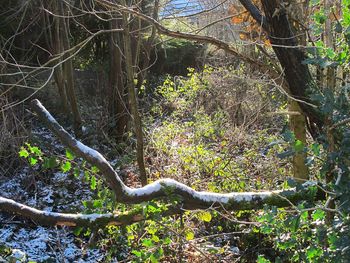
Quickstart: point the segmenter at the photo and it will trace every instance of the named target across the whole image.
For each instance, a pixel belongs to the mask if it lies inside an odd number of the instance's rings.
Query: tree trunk
[[[288,107],[290,112],[296,112],[300,114],[291,114],[289,118],[290,124],[290,128],[294,133],[296,139],[302,142],[305,146],[307,145],[306,136],[306,119],[298,103],[292,99],[288,99]],[[303,151],[304,152],[297,152],[293,157],[292,165],[293,171],[293,177],[299,181],[304,182],[309,179],[309,170],[306,164],[307,153]],[[295,0],[289,1],[292,6],[293,15],[298,22],[305,21],[308,16],[307,11],[308,9],[307,2],[302,6]],[[306,46],[306,34],[305,29],[296,22],[296,29],[300,45]]]
[[[286,11],[282,6],[281,0],[261,0],[266,18],[266,29],[275,53],[283,69],[284,69],[285,79],[288,84],[290,90],[290,94],[297,100],[300,107],[304,113],[314,125],[309,127],[311,133],[314,137],[318,137],[319,131],[323,129],[324,120],[320,112],[318,112],[316,108],[310,105],[311,101],[307,95],[318,87],[314,81],[307,65],[302,62],[306,59],[306,56],[300,48],[296,47],[298,44],[297,38],[292,30],[292,26],[289,22]]]
[[[290,125],[291,129],[294,133],[296,139],[300,141],[306,146],[306,125],[305,116],[303,115],[298,103],[290,98],[288,102],[289,112],[298,112],[299,114],[295,114],[290,115]],[[293,157],[292,165],[293,171],[293,177],[297,180],[301,182],[306,182],[309,178],[309,170],[306,164],[306,159],[307,155],[306,152],[297,152]]]
[[[155,26],[152,26],[152,29],[151,34],[144,45],[143,44],[143,49],[144,53],[141,55],[140,53],[140,62],[139,60],[140,66],[140,70],[137,74],[137,79],[136,90],[140,90],[141,87],[144,81],[147,77],[148,69],[150,64],[151,54],[150,55],[153,46],[156,35],[156,30]],[[155,0],[153,10],[152,18],[157,21],[158,21],[159,4],[159,0]]]
[[[131,48],[130,31],[129,33],[128,17],[126,13],[122,13],[123,18],[124,38],[124,52],[126,68],[129,103],[133,121],[135,134],[137,142],[136,148],[137,154],[137,160],[140,172],[140,177],[142,185],[147,185],[147,176],[145,168],[144,159],[143,138],[142,127],[142,123],[140,115],[138,109],[138,105],[134,82],[134,77],[133,60]],[[123,2],[125,6],[125,0]]]
[[[128,115],[128,109],[126,95],[127,97],[124,86],[122,66],[121,39],[120,33],[116,32],[112,32],[110,39],[110,49],[111,55],[109,79],[108,104],[109,113],[110,115],[116,123],[115,128],[115,134],[117,142],[121,142],[127,129]],[[110,21],[110,25],[112,29],[118,27],[118,21],[114,19]]]
[[[60,26],[60,17],[54,16],[52,20],[53,30],[48,26],[45,31],[45,37],[48,45],[51,49],[52,55],[59,55],[63,52],[63,48],[61,36],[60,31],[61,31]],[[68,100],[66,95],[63,74],[63,69],[61,64],[55,67],[54,73],[54,77],[58,92],[61,106],[63,112],[67,115],[69,114]],[[56,1],[55,3],[49,2],[48,3],[42,2],[43,8],[48,8],[52,7],[54,13],[59,15],[60,11],[58,3]],[[50,20],[50,15],[45,12],[43,17],[45,25],[50,25],[51,21]],[[60,58],[59,62],[63,61]],[[46,6],[43,5],[46,4]]]
[[[74,70],[73,67],[72,60],[71,58],[63,63],[63,73],[65,81],[65,89],[70,105],[73,117],[73,126],[76,136],[80,137],[82,134],[82,121],[77,101],[75,91],[73,75]],[[68,33],[69,28],[67,25],[65,18],[61,18],[60,31],[60,39],[62,39],[62,46],[65,51],[69,50],[70,48],[69,34]],[[61,3],[61,15],[65,15],[63,3]],[[62,58],[65,59],[70,56],[70,52],[66,52],[68,53]]]

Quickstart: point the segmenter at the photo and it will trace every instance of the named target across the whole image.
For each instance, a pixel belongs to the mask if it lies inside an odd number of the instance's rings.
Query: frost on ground
[[[77,240],[73,233],[73,229],[64,227],[46,227],[36,226],[34,222],[10,215],[0,213],[0,262],[26,262],[30,261],[39,262],[99,262],[103,260],[103,255],[102,251],[87,247],[88,240]],[[88,185],[83,183],[79,178],[74,178],[66,174],[59,172],[48,173],[44,175],[37,176],[35,172],[32,168],[25,167],[16,175],[10,178],[5,178],[0,181],[0,193],[3,196],[39,209],[58,212],[79,212],[83,211],[82,201],[92,199],[92,193]],[[34,134],[41,138],[50,146],[57,149],[64,149],[54,139],[46,129],[39,129]]]
[[[0,213],[0,262],[8,260],[11,256],[19,260],[23,258],[29,261],[42,262],[97,262],[103,258],[102,251],[87,248],[86,244],[77,244],[72,229],[59,227],[44,227],[36,226],[31,222]],[[23,180],[28,177],[25,168],[22,173],[5,182],[0,182],[0,192],[4,196],[47,211],[67,211],[73,208],[82,209],[81,200],[87,200],[91,198],[91,194],[88,188],[81,187],[74,190],[63,187],[58,183],[64,181],[72,188],[72,182],[67,175],[58,172],[54,174],[51,181],[54,185],[47,185],[40,181],[37,181],[36,191],[26,191],[23,187]],[[7,248],[13,250],[6,255],[9,256],[6,260],[1,258],[2,253],[1,247]]]

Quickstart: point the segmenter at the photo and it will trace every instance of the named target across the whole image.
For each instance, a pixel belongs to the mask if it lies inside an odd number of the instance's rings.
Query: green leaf
[[[269,263],[272,262],[264,257],[265,256],[259,255],[257,259],[257,263]]]
[[[151,263],[158,263],[159,262],[157,258],[153,253],[152,255],[151,253],[150,258]]]
[[[297,184],[298,183],[294,180],[296,179],[290,178],[288,178],[287,181],[288,186],[291,187],[295,187]]]
[[[154,243],[153,242],[151,239],[143,239],[142,242],[143,246],[148,248],[153,247],[154,247]]]
[[[91,171],[92,169],[92,173],[96,174],[100,171],[99,170],[96,166],[92,166]]]
[[[80,169],[77,167],[75,167],[73,171],[74,177],[79,177],[80,173]]]
[[[288,129],[284,131],[282,135],[285,141],[290,142],[294,142],[295,140],[295,136],[293,132]]]
[[[306,251],[306,255],[309,260],[312,260],[320,257],[323,253],[323,251],[319,248],[312,247],[310,248]]]
[[[294,148],[296,152],[302,152],[304,148],[304,143],[301,141],[300,140],[296,140],[294,144]]]
[[[95,176],[91,176],[90,184],[90,188],[93,190],[97,189],[96,188],[97,183],[96,182],[96,177]]]
[[[67,161],[61,165],[61,170],[65,173],[70,171],[71,167],[71,163],[68,161]]]
[[[203,211],[203,212],[198,213],[198,217],[201,221],[206,222],[210,222],[212,218],[212,217],[211,213],[207,211]]]
[[[312,213],[312,217],[314,221],[317,220],[322,220],[324,219],[326,214],[323,210],[319,209],[317,209]]]
[[[163,240],[163,244],[166,245],[172,244],[170,243],[172,242],[171,239],[169,237],[167,237]]]
[[[132,255],[133,253],[136,257],[140,258],[142,256],[142,252],[141,251],[133,250],[132,251]]]
[[[300,216],[297,216],[293,218],[290,224],[291,228],[292,231],[295,232],[298,230],[300,223]]]
[[[38,156],[42,156],[42,152],[41,151],[38,147],[34,146],[36,147],[31,147],[29,148],[31,152],[32,153]]]
[[[55,168],[58,164],[56,157],[50,156],[52,157],[46,158],[44,160],[43,167],[46,169],[50,169]]]
[[[324,11],[318,11],[320,12],[316,12],[314,16],[314,18],[316,21],[317,22],[320,24],[326,23],[325,22],[327,18],[327,16],[322,12]]]
[[[101,208],[103,205],[103,201],[101,200],[94,200],[93,203],[93,207],[96,208]]]
[[[74,159],[74,155],[73,152],[68,149],[66,149],[66,156],[68,160],[73,160]]]
[[[29,161],[31,166],[34,166],[38,161],[36,158],[32,157],[30,157]]]
[[[83,229],[83,227],[76,227],[73,232],[76,236],[79,236],[81,233]]]
[[[87,182],[90,181],[90,173],[88,171],[84,171],[84,177]]]
[[[147,230],[148,233],[154,235],[158,230],[158,228],[154,225],[149,225],[146,230]]]
[[[20,151],[19,152],[19,156],[22,157],[27,158],[29,155],[28,151],[22,146]]]
[[[316,143],[313,143],[311,146],[312,151],[314,155],[319,156],[320,154],[320,144]]]
[[[153,241],[157,243],[160,241],[159,237],[157,235],[153,235],[152,238]]]

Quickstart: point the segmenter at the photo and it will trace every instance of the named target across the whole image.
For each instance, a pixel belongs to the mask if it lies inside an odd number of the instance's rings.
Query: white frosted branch
[[[101,227],[107,225],[125,225],[134,223],[146,219],[142,214],[138,212],[134,212],[119,214],[114,214],[110,213],[104,214],[84,214],[76,213],[78,214],[66,213],[59,213],[40,210],[28,206],[0,196],[0,211],[8,213],[14,213],[20,215],[24,217],[29,218],[42,225],[50,225],[73,226],[97,226]]]
[[[78,156],[83,158],[98,168],[115,194],[117,201],[125,203],[139,203],[158,198],[166,198],[173,194],[182,198],[183,206],[187,209],[209,208],[214,204],[222,205],[227,209],[238,210],[260,209],[266,204],[280,206],[285,206],[290,204],[286,198],[291,202],[304,199],[312,199],[314,196],[308,192],[309,183],[297,191],[296,189],[280,190],[259,192],[225,193],[227,194],[198,191],[172,179],[161,179],[140,188],[131,188],[125,185],[117,173],[103,156],[98,152],[73,138],[53,117],[38,100],[32,100],[32,108],[47,125],[50,130],[56,135],[65,146],[69,148]]]

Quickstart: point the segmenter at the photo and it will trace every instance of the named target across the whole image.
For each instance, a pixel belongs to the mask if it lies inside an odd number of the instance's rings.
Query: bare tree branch
[[[166,198],[173,194],[181,197],[184,208],[189,209],[197,209],[210,207],[214,204],[219,204],[230,210],[245,210],[260,209],[266,204],[271,205],[282,206],[289,205],[289,201],[294,202],[299,200],[310,199],[314,198],[314,195],[308,191],[308,183],[298,191],[294,189],[259,192],[226,193],[228,194],[197,191],[181,183],[171,179],[164,179],[158,180],[141,188],[134,189],[125,185],[119,176],[108,162],[101,154],[73,138],[51,115],[38,100],[32,100],[32,107],[39,117],[60,140],[64,146],[68,147],[78,156],[83,158],[99,169],[110,187],[114,191],[117,201],[125,203],[138,203],[159,198]],[[288,198],[288,202],[284,199]]]
[[[245,8],[256,21],[261,25],[264,30],[267,30],[266,18],[261,14],[260,10],[256,7],[252,1],[248,0],[239,0],[239,1]]]
[[[279,79],[281,75],[276,68],[274,69],[267,65],[249,57],[244,55],[239,52],[229,44],[216,38],[212,37],[195,34],[181,32],[177,31],[173,31],[168,29],[162,25],[156,20],[131,8],[121,5],[112,2],[107,0],[96,0],[97,3],[109,10],[117,12],[125,12],[133,15],[149,23],[154,26],[157,30],[159,34],[165,35],[171,37],[195,41],[202,43],[207,43],[216,46],[216,47],[225,51],[230,54],[231,54],[245,62],[257,66],[263,72],[268,73],[270,77],[275,79]]]
[[[106,213],[108,214],[84,214],[58,213],[39,210],[28,206],[0,196],[0,211],[8,213],[14,213],[30,219],[42,225],[50,225],[73,226],[93,226],[100,227],[108,225],[126,225],[145,220],[145,217],[138,211],[120,214]]]
[[[134,189],[126,186],[112,167],[101,154],[73,138],[51,115],[38,100],[32,100],[32,107],[39,117],[60,140],[64,146],[68,147],[78,156],[83,158],[98,168],[115,194],[117,201],[123,203],[139,203],[159,198],[168,198],[173,195],[180,197],[182,208],[190,210],[209,208],[216,207],[219,209],[236,210],[254,210],[263,208],[264,205],[270,205],[281,207],[294,205],[298,201],[303,200],[324,199],[324,192],[316,188],[317,193],[309,189],[316,184],[308,182],[304,184],[298,189],[294,188],[285,190],[279,190],[259,192],[235,192],[226,194],[209,192],[197,191],[181,183],[171,179],[164,179],[158,180],[141,188]],[[137,210],[126,213],[120,214],[109,213],[105,214],[75,214],[51,212],[39,210],[0,196],[0,211],[8,213],[14,213],[29,218],[42,225],[88,226],[93,227],[100,227],[111,224],[118,225],[123,225],[135,223],[147,219],[141,211]],[[166,216],[178,213],[182,210],[177,207],[170,207],[169,210],[162,212],[162,216]]]

